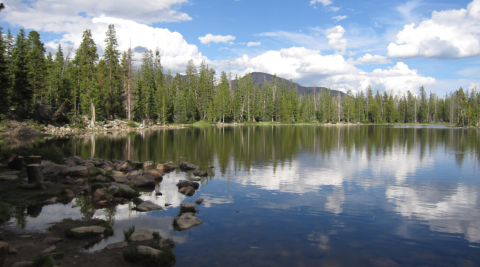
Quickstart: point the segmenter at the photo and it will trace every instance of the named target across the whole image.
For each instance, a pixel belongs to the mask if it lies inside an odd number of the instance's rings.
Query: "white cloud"
[[[341,20],[345,19],[348,17],[346,15],[340,16],[342,15],[337,15],[339,16],[335,16],[331,18],[335,20],[335,22],[337,22]]]
[[[344,28],[340,26],[336,26],[334,27],[326,30],[325,33],[329,41],[329,45],[336,50],[340,50],[341,53],[344,54],[347,46],[347,42],[346,39],[342,39],[342,37],[345,32]]]
[[[323,4],[323,6],[326,6],[331,4],[333,2],[330,0],[311,0],[310,3],[310,5],[316,5],[314,4],[319,3]]]
[[[232,41],[236,39],[236,37],[229,35],[226,36],[218,35],[207,34],[206,36],[198,38],[202,44],[207,44],[211,42],[218,43],[226,43]]]
[[[440,11],[441,12],[433,11],[431,19],[423,20],[416,28],[414,23],[405,26],[397,35],[396,41],[388,45],[388,56],[399,58],[412,58],[419,57],[445,59],[454,59],[467,57],[480,56],[480,0],[474,0],[468,5],[467,9]]]
[[[188,0],[167,0],[163,1],[145,0],[140,0],[133,3],[127,0],[105,1],[92,0],[76,1],[68,1],[68,4],[63,0],[35,0],[31,1],[5,0],[4,2],[6,9],[2,12],[3,20],[28,28],[58,32],[69,31],[63,28],[65,22],[76,24],[87,19],[77,15],[81,10],[88,18],[97,17],[102,15],[135,21],[143,23],[183,21],[192,20],[188,14],[176,11],[180,5],[188,3]]]
[[[471,82],[469,86],[468,87],[469,91],[470,90],[474,89],[478,91],[480,88],[480,83],[478,82]]]
[[[265,33],[261,33],[254,35],[257,36],[264,36],[268,37],[279,36],[279,34],[274,32],[263,32]]]
[[[249,47],[256,46],[260,46],[261,44],[261,42],[248,42],[247,45]]]
[[[350,59],[347,61],[353,65],[375,64],[388,64],[392,63],[388,58],[384,56],[367,54],[362,57],[361,57],[356,60]]]
[[[340,7],[335,7],[331,6],[330,9],[331,11],[336,12],[340,10],[342,8]]]

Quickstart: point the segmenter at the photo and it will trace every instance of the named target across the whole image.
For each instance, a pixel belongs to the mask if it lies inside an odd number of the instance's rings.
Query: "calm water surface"
[[[45,145],[58,147],[70,156],[125,159],[141,161],[172,162],[188,161],[199,166],[201,170],[209,170],[209,177],[203,180],[199,189],[192,198],[178,193],[175,184],[192,174],[178,171],[166,174],[155,190],[162,192],[164,196],[156,196],[155,191],[142,193],[141,198],[162,205],[169,202],[173,205],[161,211],[139,213],[131,210],[132,204],[97,210],[84,199],[78,198],[66,205],[59,204],[25,209],[28,217],[12,219],[25,228],[44,230],[53,222],[66,218],[103,218],[114,222],[115,236],[96,245],[91,250],[101,249],[110,243],[121,241],[123,236],[122,230],[132,225],[157,231],[164,237],[171,236],[176,242],[177,266],[372,266],[376,258],[388,258],[403,266],[480,266],[480,161],[478,154],[480,147],[480,132],[476,129],[461,129],[442,127],[374,126],[327,127],[307,126],[255,126],[219,128],[215,127],[169,130],[121,135],[114,134],[83,138],[58,139],[46,141]],[[174,231],[171,224],[182,202],[192,202],[200,196],[206,200],[199,208],[198,217],[204,221],[202,225],[183,232]]]

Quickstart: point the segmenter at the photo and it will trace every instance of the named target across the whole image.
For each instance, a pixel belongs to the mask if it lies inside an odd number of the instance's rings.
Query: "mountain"
[[[253,72],[250,74],[254,83],[257,84],[261,89],[264,82],[265,81],[269,82],[271,85],[275,76],[267,73],[257,72]],[[293,82],[294,88],[296,85],[299,93],[299,94],[312,93],[313,93],[313,87],[308,87],[300,85],[297,83]],[[346,94],[342,92],[337,90],[331,90],[332,94],[332,95],[336,96],[338,93],[342,97]],[[290,82],[291,81],[277,76],[280,85],[282,82],[284,79],[288,89],[288,87]],[[330,89],[323,87],[316,87],[316,92],[319,93],[323,90],[330,90]]]

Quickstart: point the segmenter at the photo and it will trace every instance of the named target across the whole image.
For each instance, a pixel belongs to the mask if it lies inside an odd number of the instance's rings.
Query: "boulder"
[[[195,193],[195,189],[191,186],[186,186],[188,187],[183,187],[179,189],[179,192],[183,194],[191,196],[192,195]]]
[[[66,169],[65,168],[64,175],[73,176],[88,176],[89,174],[88,169],[84,166],[77,166],[73,167],[70,167]]]
[[[188,180],[181,180],[175,185],[180,189],[184,187],[190,186],[194,188],[195,190],[199,188],[199,183],[190,181]]]
[[[157,180],[158,179],[162,179],[163,177],[161,173],[155,170],[151,169],[149,170],[148,170],[143,173],[144,175],[147,174],[153,176],[155,180],[156,179]]]
[[[0,180],[14,180],[18,179],[18,176],[16,175],[0,175]]]
[[[75,196],[74,192],[72,190],[68,189],[67,189],[66,188],[65,193],[67,196],[67,197],[72,198]]]
[[[93,201],[97,202],[101,200],[102,198],[106,196],[106,190],[102,188],[99,188],[95,190],[93,194]]]
[[[117,194],[119,190],[119,188],[118,187],[114,185],[110,185],[107,190],[109,192],[113,195]]]
[[[195,176],[205,177],[208,176],[208,173],[203,171],[198,171],[196,170],[191,173]]]
[[[42,253],[48,254],[56,250],[56,246],[53,245],[46,249],[41,252]]]
[[[94,233],[101,234],[106,230],[106,228],[101,226],[82,226],[84,227],[80,227],[71,229],[72,232],[78,233],[80,234],[90,232]]]
[[[143,169],[146,170],[147,170],[154,167],[154,162],[152,161],[146,161],[148,162],[144,162],[142,166]]]
[[[52,197],[52,198],[45,200],[45,202],[43,203],[48,204],[52,204],[56,203],[57,199],[57,197]]]
[[[116,242],[118,243],[113,243],[106,246],[105,249],[110,250],[110,249],[114,249],[123,248],[127,246],[129,244],[126,242]]]
[[[130,182],[130,183],[132,186],[141,187],[154,187],[155,185],[155,179],[150,175],[139,175],[131,177]]]
[[[163,251],[159,250],[146,246],[138,246],[137,249],[138,253],[146,255],[158,255],[162,253],[162,252]]]
[[[185,171],[188,170],[194,170],[198,168],[198,167],[190,163],[185,162],[181,162],[179,168],[180,166],[180,169]]]
[[[176,221],[177,228],[179,231],[183,231],[194,227],[199,225],[203,223],[204,222],[193,215],[195,214],[191,213],[187,212],[188,213],[183,213],[182,215],[175,219]]]
[[[191,203],[182,203],[181,206],[182,212],[197,212],[197,210],[195,204]]]
[[[89,173],[92,172],[100,173],[102,175],[106,175],[107,173],[108,172],[104,170],[104,169],[96,167],[90,168],[87,167],[87,168],[89,171]]]
[[[127,183],[128,181],[128,179],[123,175],[112,175],[113,180],[118,183]]]
[[[172,171],[178,168],[179,167],[172,164],[174,163],[170,162],[168,162],[164,164],[158,164],[156,169],[160,171]]]
[[[197,198],[199,199],[195,200],[195,203],[199,205],[203,203],[204,199],[202,198]]]
[[[136,207],[136,210],[141,211],[149,211],[158,210],[162,210],[162,207],[148,200],[147,200]]]
[[[34,262],[32,261],[21,261],[23,262],[18,262],[12,265],[12,267],[22,267],[33,266]]]
[[[127,162],[123,162],[119,164],[116,168],[117,171],[128,172],[133,170],[132,166]]]
[[[193,177],[189,179],[192,181],[201,181],[201,178],[199,177]]]
[[[105,164],[101,166],[102,169],[106,171],[110,171],[114,170],[114,167],[113,166],[108,164]]]
[[[67,166],[59,165],[53,163],[48,161],[42,160],[41,164],[40,164],[42,167],[42,173],[44,174],[48,174],[64,172],[68,167]]]
[[[95,181],[103,182],[107,181],[106,177],[102,176],[103,175],[98,175],[95,179],[97,180]]]
[[[124,172],[119,171],[115,170],[113,170],[112,173],[112,175],[124,175]]]
[[[120,184],[113,183],[111,184],[119,188],[118,193],[117,191],[116,195],[119,196],[123,197],[122,193],[124,193],[121,191],[125,191],[125,193],[132,195],[136,193],[136,191],[129,186],[130,185]]]
[[[143,163],[142,162],[134,161],[127,160],[127,161],[133,168],[138,169],[143,167]]]
[[[126,176],[126,177],[129,181],[133,176],[142,175],[142,172],[138,171],[131,171],[133,172],[129,172]]]
[[[152,240],[153,238],[153,233],[150,231],[146,229],[137,229],[139,230],[135,230],[135,232],[131,235],[130,240],[133,241],[143,241]]]

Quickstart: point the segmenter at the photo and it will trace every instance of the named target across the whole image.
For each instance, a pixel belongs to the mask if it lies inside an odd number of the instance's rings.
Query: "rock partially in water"
[[[179,189],[179,192],[186,195],[190,196],[194,195],[195,191],[195,189],[191,186],[186,186],[188,187],[183,187]]]
[[[88,176],[89,174],[87,167],[83,166],[74,166],[76,167],[71,167],[66,169],[65,168],[64,175],[73,176]]]
[[[113,243],[106,246],[105,249],[109,250],[112,249],[122,248],[127,246],[129,244],[126,242],[116,242],[118,243]]]
[[[199,183],[190,181],[188,180],[181,180],[175,185],[180,189],[184,187],[190,186],[194,188],[195,190],[199,188]]]
[[[170,238],[165,238],[167,239],[160,239],[159,243],[159,247],[161,248],[169,246],[172,247],[176,246],[175,245],[174,241]]]
[[[146,174],[144,175],[137,175],[130,178],[130,183],[132,186],[141,187],[151,187],[155,186],[155,180],[153,176]]]
[[[180,169],[185,171],[188,170],[194,170],[198,168],[198,167],[190,163],[186,162],[181,162],[180,165]]]
[[[133,170],[132,166],[127,162],[126,161],[121,163],[116,167],[116,169],[117,171],[128,172]]]
[[[149,230],[145,229],[137,229],[139,230],[135,230],[135,232],[131,235],[130,240],[133,241],[145,241],[152,240],[153,238],[153,232]]]
[[[147,174],[153,177],[154,177],[155,180],[160,179],[164,178],[163,177],[161,173],[155,170],[151,169],[146,171],[142,174],[146,175]]]
[[[81,234],[89,232],[100,234],[102,234],[106,229],[105,227],[99,226],[82,226],[84,227],[80,227],[71,229],[71,231],[76,233]]]
[[[178,166],[175,166],[172,162],[168,162],[164,164],[158,164],[156,169],[162,171],[172,171],[178,168]]]
[[[199,205],[203,203],[204,199],[202,198],[197,198],[199,199],[195,200],[195,203],[199,204]]]
[[[69,189],[67,189],[66,188],[65,193],[68,198],[73,198],[75,195],[73,191]]]
[[[162,210],[162,207],[148,200],[147,200],[137,206],[136,209],[139,211],[149,211],[158,210]]]
[[[181,206],[183,212],[197,212],[197,210],[195,204],[191,203],[182,203]]]
[[[99,188],[95,190],[93,194],[93,201],[97,202],[99,201],[106,196],[106,190],[102,188]]]
[[[198,170],[194,171],[191,173],[195,176],[205,177],[208,176],[208,173],[204,171],[196,171]]]
[[[109,192],[113,195],[117,194],[119,190],[119,188],[118,187],[114,185],[110,185],[107,190]]]
[[[59,165],[53,163],[48,161],[42,160],[41,164],[40,164],[42,167],[42,173],[45,174],[59,173],[63,172],[68,168],[67,166]]]
[[[53,197],[44,201],[45,204],[55,204],[57,201],[57,197]]]
[[[180,231],[188,230],[189,229],[199,225],[203,223],[204,222],[193,215],[195,214],[191,213],[190,213],[186,212],[188,213],[183,213],[182,215],[175,219],[176,220],[177,228]]]
[[[192,181],[201,181],[201,178],[199,177],[193,177],[189,179]]]
[[[162,253],[162,251],[160,250],[154,249],[150,247],[146,246],[138,246],[137,249],[140,254],[149,255],[158,255]]]
[[[128,179],[123,175],[112,175],[113,180],[118,183],[127,183],[128,181]]]
[[[143,169],[146,170],[147,170],[154,167],[154,162],[152,161],[146,161],[148,162],[144,162],[142,166]]]
[[[371,260],[370,258],[370,263],[375,267],[396,267],[400,266],[399,264],[392,260],[388,258],[372,258]]]

